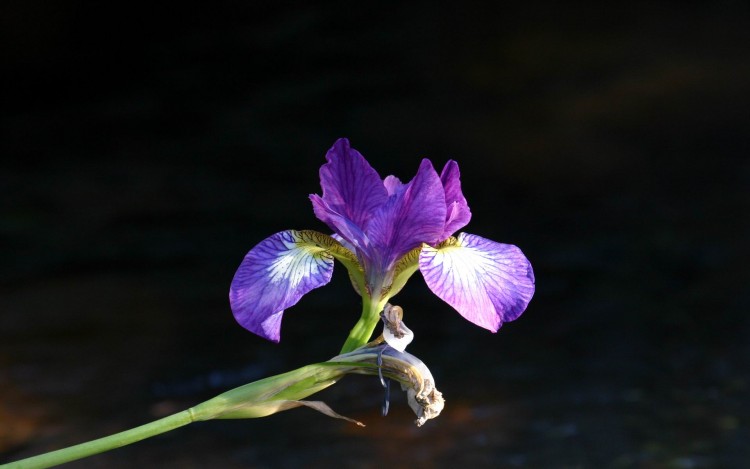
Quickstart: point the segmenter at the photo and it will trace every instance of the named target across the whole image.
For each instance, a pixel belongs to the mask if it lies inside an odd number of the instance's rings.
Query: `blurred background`
[[[231,387],[336,355],[359,313],[359,303],[340,264],[329,287],[314,291],[284,315],[281,344],[268,343],[237,326],[227,304],[228,285],[245,252],[268,235],[288,228],[327,230],[313,215],[307,195],[320,192],[317,170],[336,138],[346,135],[380,173],[411,179],[424,156],[440,167],[450,158],[458,160],[473,218],[466,231],[522,247],[535,268],[538,292],[524,315],[495,334],[476,328],[431,294],[418,274],[394,301],[406,310],[406,322],[417,334],[409,350],[427,362],[448,402],[441,417],[418,429],[401,393],[395,391],[389,417],[380,417],[381,389],[374,377],[349,377],[318,396],[339,412],[367,423],[364,429],[302,408],[260,420],[201,422],[144,442],[69,465],[73,467],[219,467],[236,468],[351,467],[743,467],[750,459],[750,295],[748,289],[750,182],[750,8],[746,2],[630,3],[607,7],[546,1],[475,7],[427,2],[323,4],[231,2],[199,8],[125,3],[9,1],[0,4],[0,70],[3,76],[0,166],[0,462],[7,462],[126,429],[193,405]]]

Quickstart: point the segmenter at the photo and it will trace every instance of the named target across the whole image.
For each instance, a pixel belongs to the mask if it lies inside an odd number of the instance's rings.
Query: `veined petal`
[[[325,245],[327,238],[334,242],[330,237],[311,231],[290,230],[277,233],[262,241],[248,252],[238,269],[231,284],[230,291],[230,305],[236,320],[245,328],[265,338],[276,342],[280,341],[280,326],[282,315],[285,309],[297,303],[302,296],[313,289],[327,284],[332,277],[334,258]]]
[[[347,267],[351,283],[355,291],[358,295],[362,296],[362,291],[366,291],[364,280],[364,271],[355,254],[356,248],[341,236],[335,233],[330,236],[340,244],[343,250],[331,250],[332,254],[336,257]],[[336,251],[342,251],[349,254],[350,260],[336,256]]]
[[[343,247],[352,252],[355,252],[356,249],[355,246],[350,243],[345,239],[337,233],[333,233],[330,237],[339,243],[343,246]]]
[[[320,220],[324,222],[343,239],[357,250],[364,250],[370,243],[368,238],[359,225],[340,213],[336,211],[322,198],[314,193],[309,196],[312,202],[315,215]]]
[[[374,251],[380,255],[381,267],[388,268],[406,253],[423,242],[432,243],[438,242],[444,227],[446,208],[443,188],[440,179],[429,160],[423,159],[417,174],[409,183],[398,186],[385,204],[373,216],[366,228]]]
[[[390,288],[387,292],[388,298],[392,297],[399,293],[407,281],[419,268],[419,259],[421,251],[421,247],[417,247],[407,253],[395,264],[392,284]]]
[[[534,275],[531,265],[520,249],[512,245],[498,243],[475,235],[462,233],[456,238],[450,238],[436,248],[424,245],[420,257],[420,269],[429,288],[439,297],[455,308],[464,318],[477,325],[496,333],[502,323],[516,319],[526,308],[534,292]]]
[[[322,199],[331,211],[348,220],[356,226],[363,227],[378,207],[386,202],[388,195],[382,179],[359,152],[351,147],[347,139],[342,138],[337,140],[326,155],[327,163],[322,166],[319,171],[321,184],[323,191]],[[339,223],[332,224],[330,218],[326,217],[321,218],[316,207],[316,215],[335,231],[345,236],[340,230]]]
[[[454,160],[449,160],[444,167],[441,173],[441,180],[445,193],[447,209],[444,231],[439,241],[449,238],[454,233],[468,224],[471,218],[471,213],[466,200],[462,193],[460,179],[460,174],[458,165]]]

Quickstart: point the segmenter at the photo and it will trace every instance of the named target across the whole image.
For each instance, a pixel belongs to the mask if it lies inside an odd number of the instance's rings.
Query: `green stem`
[[[55,451],[32,457],[0,466],[0,468],[13,469],[36,469],[45,468],[69,462],[97,454],[134,443],[153,436],[167,432],[186,425],[200,419],[194,413],[192,409],[188,409],[144,425],[105,437]]]
[[[348,353],[368,343],[380,319],[380,313],[387,302],[388,298],[383,299],[378,302],[369,298],[363,297],[363,310],[360,318],[350,332],[341,350],[340,354]]]
[[[45,468],[69,462],[111,450],[149,438],[175,429],[196,421],[204,421],[214,419],[259,418],[302,405],[301,400],[335,383],[347,373],[360,372],[359,368],[367,368],[372,366],[365,363],[347,363],[340,361],[330,361],[308,365],[288,372],[262,379],[230,390],[186,410],[144,425],[106,437],[3,465],[0,468],[11,469]]]
[[[3,465],[0,468],[13,469],[45,468],[73,461],[131,444],[175,429],[196,421],[218,418],[252,418],[266,416],[288,407],[282,408],[284,399],[298,400],[310,395],[336,382],[342,372],[333,369],[329,376],[320,367],[326,364],[319,364],[306,367],[237,388],[194,407],[147,424],[106,437]],[[362,315],[351,331],[342,349],[341,354],[350,352],[368,343],[380,318],[379,314],[389,298],[376,301],[364,296]]]

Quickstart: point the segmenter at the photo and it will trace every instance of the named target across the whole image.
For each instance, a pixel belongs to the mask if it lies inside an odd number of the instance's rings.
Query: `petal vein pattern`
[[[325,236],[309,231],[288,230],[273,235],[255,246],[245,257],[233,279],[230,291],[230,302],[235,318],[244,327],[265,338],[278,342],[280,338],[280,324],[283,310],[297,303],[302,296],[313,289],[327,284],[331,279],[333,268],[333,257],[327,248]]]
[[[399,258],[424,242],[436,242],[444,229],[446,208],[443,188],[438,176],[429,160],[423,159],[417,174],[409,183],[398,186],[385,204],[378,209],[366,227],[373,246],[371,257],[380,257],[380,270],[390,270]]]
[[[460,179],[460,173],[457,162],[449,160],[444,167],[440,177],[444,188],[447,207],[445,226],[440,241],[447,239],[454,233],[468,224],[471,218],[471,213],[466,200],[462,193]]]
[[[530,264],[519,248],[512,245],[498,243],[475,235],[462,233],[456,238],[450,238],[436,248],[424,245],[420,257],[420,269],[429,288],[439,297],[455,308],[463,317],[475,324],[496,333],[502,323],[516,319],[525,309],[534,293],[534,275]]]
[[[387,190],[378,174],[358,151],[352,148],[347,139],[343,138],[336,141],[326,155],[327,162],[320,169],[320,180],[323,193],[322,197],[315,194],[310,195],[316,216],[333,230],[359,249],[366,249],[369,243],[364,233],[363,228],[377,208],[384,204],[388,198]]]
[[[374,210],[385,202],[387,198],[386,190],[379,175],[359,152],[351,147],[347,138],[338,139],[326,155],[327,163],[320,168],[320,178],[323,191],[323,200],[335,211],[352,221],[359,226],[363,226]]]

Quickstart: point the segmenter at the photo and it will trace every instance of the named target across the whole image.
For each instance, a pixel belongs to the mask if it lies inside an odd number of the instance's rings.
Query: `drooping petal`
[[[441,241],[448,238],[454,233],[468,224],[471,218],[471,213],[466,200],[462,193],[460,179],[460,174],[458,165],[454,160],[449,160],[444,167],[441,173],[441,181],[444,187],[447,210],[444,230],[440,240]]]
[[[320,179],[323,192],[322,198],[328,210],[323,212],[319,211],[320,201],[313,200],[316,215],[333,230],[345,237],[348,237],[342,230],[343,219],[361,228],[365,225],[377,208],[386,202],[388,195],[382,179],[359,152],[351,147],[347,139],[341,138],[335,142],[332,148],[326,154],[327,163],[320,167]],[[330,213],[336,213],[337,217],[330,216]],[[353,244],[357,244],[356,240],[350,240]]]
[[[444,227],[446,208],[443,188],[440,179],[429,160],[423,159],[416,176],[408,183],[397,187],[386,203],[376,211],[366,228],[374,252],[378,252],[381,262],[381,267],[388,268],[409,251],[424,242],[433,243],[438,241]]]
[[[327,284],[332,277],[334,258],[316,236],[316,232],[289,230],[274,234],[257,245],[245,256],[232,281],[230,289],[230,305],[236,320],[245,328],[265,338],[276,342],[280,341],[280,327],[282,315],[285,309],[297,303],[302,296],[313,289]]]
[[[420,269],[429,288],[439,297],[455,308],[464,318],[475,324],[496,333],[502,323],[516,319],[525,309],[534,293],[534,275],[531,265],[520,249],[512,245],[498,243],[475,235],[462,233],[456,238],[450,238],[436,248],[424,245],[420,257]]]

